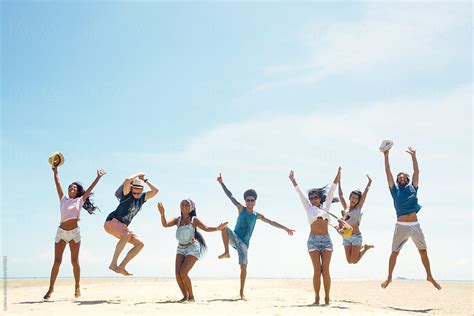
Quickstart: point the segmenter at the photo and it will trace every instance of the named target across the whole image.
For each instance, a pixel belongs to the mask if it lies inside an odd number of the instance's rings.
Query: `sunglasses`
[[[318,196],[309,196],[309,199],[312,200],[316,199],[320,199],[320,197]]]
[[[132,195],[141,195],[141,192],[132,192]]]
[[[246,202],[254,202],[257,200],[253,199],[246,199]]]

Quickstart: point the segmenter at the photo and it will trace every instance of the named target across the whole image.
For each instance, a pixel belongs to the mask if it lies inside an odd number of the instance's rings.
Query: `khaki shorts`
[[[397,222],[395,228],[392,245],[392,251],[399,252],[410,237],[411,237],[413,241],[418,249],[427,249],[426,244],[425,238],[418,222]]]
[[[120,239],[125,236],[127,236],[129,240],[138,237],[135,233],[128,228],[128,226],[122,223],[116,219],[115,218],[113,219],[105,222],[104,224],[104,228],[106,232],[110,234],[119,239]]]

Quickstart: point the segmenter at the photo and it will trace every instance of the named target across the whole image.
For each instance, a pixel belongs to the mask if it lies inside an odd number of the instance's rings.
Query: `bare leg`
[[[193,294],[191,281],[188,275],[189,272],[197,261],[199,259],[191,255],[189,255],[185,257],[185,258],[180,271],[181,278],[188,294],[188,301],[193,302],[195,301],[194,298]]]
[[[50,280],[50,284],[49,288],[47,292],[44,296],[43,299],[48,300],[53,292],[54,290],[54,286],[59,270],[62,260],[63,253],[66,246],[66,242],[63,240],[61,240],[57,243],[55,243],[55,256],[53,266],[51,271]]]
[[[73,271],[75,282],[75,298],[77,298],[81,296],[80,287],[80,273],[79,256],[79,252],[81,243],[80,242],[76,243],[73,239],[69,243],[70,250],[71,254],[71,262],[73,267]]]
[[[384,289],[391,283],[393,271],[396,264],[396,261],[399,254],[399,252],[393,251],[392,252],[389,261],[389,267],[388,276],[386,280],[381,284],[381,287]]]
[[[369,249],[374,248],[374,246],[372,245],[365,244],[362,248],[359,246],[352,246],[352,253],[356,252],[356,256],[354,257],[353,258],[353,262],[351,263],[355,264],[359,262],[362,257]],[[356,250],[356,247],[360,248],[358,249],[360,250]]]
[[[321,255],[319,251],[310,251],[309,254],[311,258],[314,272],[313,273],[313,286],[315,294],[315,300],[314,305],[319,305],[320,300],[319,291],[320,293],[321,279]]]
[[[175,273],[177,282],[180,289],[183,295],[183,298],[179,301],[182,302],[187,301],[189,296],[187,292],[186,288],[181,277],[180,271],[185,258],[183,255],[179,254],[176,255],[175,268]]]
[[[433,285],[433,286],[439,290],[441,290],[441,286],[435,281],[431,273],[430,264],[426,249],[419,249],[419,251],[421,258],[423,264],[427,274],[427,281],[431,282]]]
[[[331,281],[329,269],[331,257],[332,255],[332,251],[327,250],[323,250],[321,254],[322,260],[322,274],[324,287],[325,295],[325,305],[329,304],[330,298],[330,293]]]
[[[247,273],[247,265],[240,265],[241,270],[240,277],[240,296],[242,300],[245,300],[244,289]]]
[[[230,258],[229,247],[229,240],[228,234],[226,229],[222,229],[224,230],[221,230],[222,239],[224,247],[224,253],[218,256],[219,259],[228,258]]]
[[[349,264],[352,264],[352,258],[351,260],[352,254],[352,246],[344,246],[345,251],[346,259]]]
[[[130,249],[126,256],[117,268],[117,272],[118,272],[124,275],[132,275],[125,268],[128,263],[132,259],[143,249],[144,245],[144,243],[136,237],[133,237],[128,241],[135,246],[131,249]]]
[[[113,271],[118,273],[117,269],[118,267],[118,263],[117,265],[118,258],[125,247],[125,246],[130,239],[130,236],[128,235],[124,235],[120,237],[115,249],[111,264],[110,263],[109,269],[111,269]]]

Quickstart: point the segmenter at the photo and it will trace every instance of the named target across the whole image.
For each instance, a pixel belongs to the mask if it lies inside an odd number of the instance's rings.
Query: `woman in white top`
[[[366,244],[362,245],[362,235],[359,228],[362,215],[361,211],[373,179],[371,179],[367,174],[368,183],[363,193],[359,190],[355,190],[350,193],[348,206],[343,196],[340,180],[339,181],[339,199],[344,209],[342,216],[345,222],[346,222],[353,227],[352,236],[343,238],[343,245],[345,249],[346,259],[349,264],[357,264],[367,250],[375,246]]]
[[[333,248],[332,242],[328,232],[328,228],[330,220],[330,215],[329,213],[336,187],[339,180],[341,167],[327,192],[326,187],[309,190],[307,198],[296,182],[293,171],[290,172],[289,177],[299,196],[306,212],[311,231],[307,243],[308,251],[312,261],[314,271],[313,280],[313,285],[315,293],[315,300],[314,304],[318,305],[320,300],[319,294],[321,282],[321,275],[322,273],[325,295],[325,304],[329,304],[330,298],[330,290],[331,280],[329,271],[329,267]]]
[[[57,167],[52,167],[54,179],[60,202],[61,221],[55,239],[55,257],[53,266],[51,272],[49,289],[43,298],[48,301],[54,290],[54,286],[62,260],[63,253],[68,242],[71,253],[71,260],[73,268],[73,272],[75,281],[75,297],[80,297],[80,268],[78,259],[80,246],[80,233],[78,225],[80,218],[80,212],[81,208],[86,209],[91,215],[97,208],[89,199],[91,192],[100,179],[105,173],[103,169],[98,170],[96,178],[88,188],[84,190],[81,184],[77,182],[71,183],[68,187],[68,195],[66,196],[63,192],[59,179]]]

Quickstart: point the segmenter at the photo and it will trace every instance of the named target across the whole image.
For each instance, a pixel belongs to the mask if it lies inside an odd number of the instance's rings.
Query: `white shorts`
[[[55,239],[55,243],[57,243],[61,240],[63,240],[67,243],[69,243],[73,239],[75,243],[79,243],[81,241],[80,228],[78,227],[74,228],[76,229],[69,230],[65,230],[60,227],[58,227],[58,228]]]

